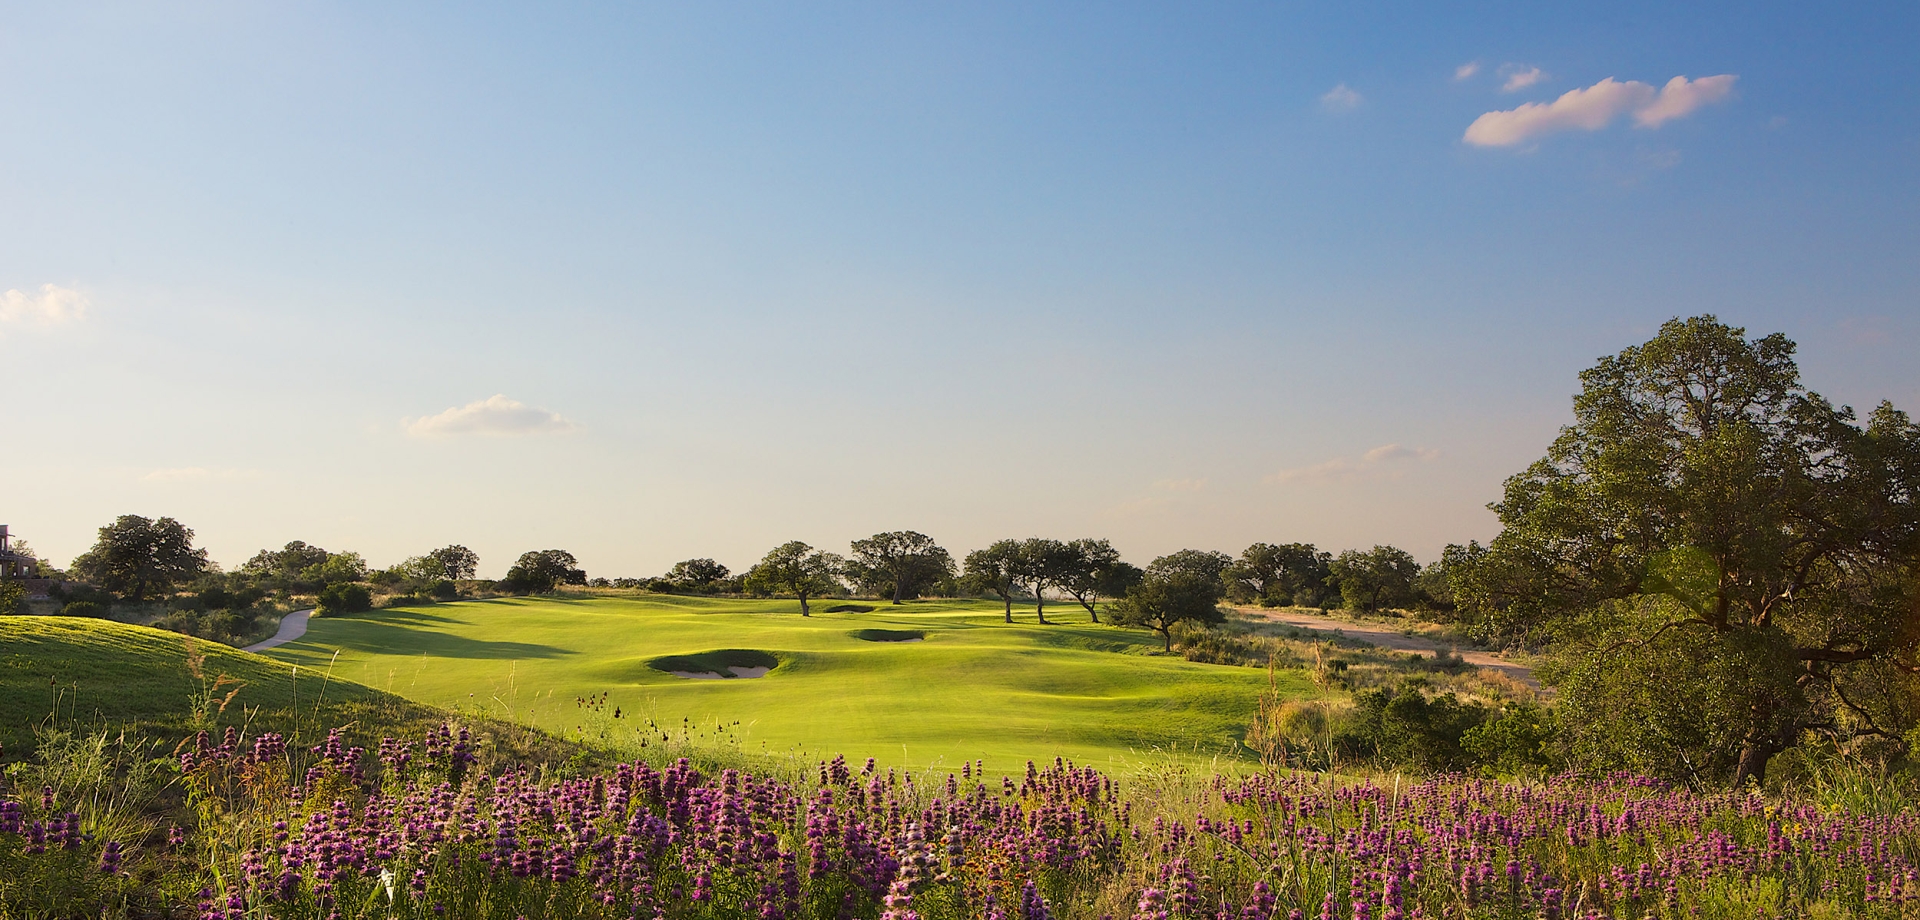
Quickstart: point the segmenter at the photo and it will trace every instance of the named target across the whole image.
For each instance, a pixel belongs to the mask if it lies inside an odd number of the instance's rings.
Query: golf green
[[[1145,632],[1092,624],[1074,607],[1051,608],[1060,625],[1040,626],[1027,609],[1006,625],[998,605],[969,601],[923,601],[901,606],[876,605],[872,612],[798,614],[795,601],[643,596],[496,599],[314,618],[305,637],[268,655],[419,701],[522,721],[545,729],[630,745],[689,730],[701,739],[737,744],[747,753],[817,757],[839,754],[915,769],[981,759],[992,769],[1016,769],[1026,761],[1061,757],[1110,767],[1158,758],[1245,757],[1238,743],[1268,676],[1257,669],[1197,664],[1157,653],[1159,640]],[[1283,689],[1304,696],[1316,693],[1303,674],[1282,673]]]

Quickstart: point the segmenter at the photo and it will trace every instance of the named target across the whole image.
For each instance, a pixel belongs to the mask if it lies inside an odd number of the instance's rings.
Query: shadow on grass
[[[472,639],[449,633],[421,631],[381,619],[357,616],[338,619],[342,624],[351,623],[352,627],[324,639],[306,638],[290,645],[289,649],[304,646],[310,651],[321,651],[325,648],[337,648],[364,652],[472,659],[550,659],[576,655],[574,651],[544,644]]]

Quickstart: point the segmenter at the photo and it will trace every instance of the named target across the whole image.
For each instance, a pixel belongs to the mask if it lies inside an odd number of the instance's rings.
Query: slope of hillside
[[[87,618],[0,616],[0,742],[10,756],[32,745],[35,728],[52,725],[69,728],[134,726],[157,737],[182,735],[194,729],[196,707],[205,713],[206,725],[251,724],[258,730],[284,730],[304,718],[316,726],[362,721],[371,726],[429,722],[437,716],[431,709],[324,673],[151,628]]]

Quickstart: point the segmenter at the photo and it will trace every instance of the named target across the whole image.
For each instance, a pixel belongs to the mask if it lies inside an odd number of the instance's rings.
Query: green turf
[[[637,743],[647,717],[664,726],[725,724],[746,753],[871,756],[886,764],[921,768],[983,758],[993,768],[1016,769],[1027,760],[1059,756],[1106,765],[1175,753],[1197,757],[1232,756],[1267,676],[1256,669],[1197,664],[1155,654],[1159,640],[1143,632],[1079,623],[1039,627],[1028,613],[1019,624],[1003,624],[998,606],[973,602],[928,602],[801,618],[793,602],[676,597],[505,598],[314,619],[305,638],[268,654],[313,669],[332,661],[335,675],[424,702],[510,718],[558,732],[586,730],[615,743]],[[664,656],[694,656],[725,650],[759,650],[779,660],[772,673],[756,679],[690,680],[671,676],[651,664]],[[872,630],[921,633],[920,642],[867,641],[855,634]],[[1282,674],[1283,689],[1305,696],[1316,692],[1301,674]],[[580,701],[605,693],[603,709]]]
[[[310,712],[326,702],[329,718],[353,718],[359,713],[351,707],[384,706],[400,710],[423,709],[369,688],[326,678],[325,673],[302,667],[298,674],[285,663],[155,629],[87,618],[0,616],[0,728],[0,737],[10,752],[23,752],[36,726],[143,725],[163,735],[188,731],[197,697],[210,725],[242,723],[250,710],[266,724],[279,725],[299,709]],[[200,658],[197,677],[189,662],[190,650]]]
[[[335,727],[346,729],[350,742],[371,748],[382,736],[417,739],[449,718],[447,711],[348,681],[327,672],[326,664],[297,666],[166,631],[97,619],[38,616],[0,616],[0,758],[11,762],[29,756],[47,729],[83,733],[104,732],[157,742],[163,751],[200,729],[244,728],[249,734],[280,731],[295,747],[313,743]],[[496,719],[483,717],[456,720],[475,731],[476,751],[486,765],[604,762],[613,752],[572,743]]]

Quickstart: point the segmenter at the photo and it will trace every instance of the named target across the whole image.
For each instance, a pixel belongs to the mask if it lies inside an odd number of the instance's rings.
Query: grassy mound
[[[724,649],[688,655],[674,655],[655,658],[648,663],[650,667],[661,672],[717,673],[726,678],[736,677],[730,669],[737,668],[776,668],[781,663],[777,657],[764,651],[749,649]]]
[[[871,642],[908,642],[926,639],[925,631],[913,630],[861,629],[850,633],[854,638]]]
[[[1248,756],[1239,743],[1268,679],[1263,669],[1193,663],[1159,653],[1159,637],[1051,611],[1065,622],[1040,627],[1028,612],[1007,625],[998,602],[928,600],[856,614],[800,614],[795,600],[650,596],[505,598],[316,618],[304,638],[266,654],[305,666],[334,665],[334,674],[431,704],[484,713],[564,734],[578,731],[639,753],[639,743],[684,726],[720,736],[746,754],[802,758],[840,754],[918,769],[984,758],[990,769],[1020,770],[1029,759],[1066,758],[1113,767],[1175,755],[1191,760]],[[653,666],[659,658],[694,658],[717,648],[778,650],[777,680],[684,680]],[[848,634],[863,628],[922,633],[925,642],[883,644]],[[1311,698],[1321,694],[1302,671],[1279,674],[1282,694]],[[603,700],[605,716],[580,701]]]
[[[82,732],[126,730],[168,746],[200,730],[240,726],[250,734],[277,730],[293,741],[322,738],[329,728],[344,726],[359,744],[386,736],[416,738],[450,718],[448,712],[328,674],[327,662],[295,665],[170,632],[91,618],[0,616],[0,745],[7,760],[17,760],[32,751],[43,729]],[[518,725],[485,718],[460,718],[486,737],[487,755],[541,762],[579,756],[579,746],[541,735]]]

